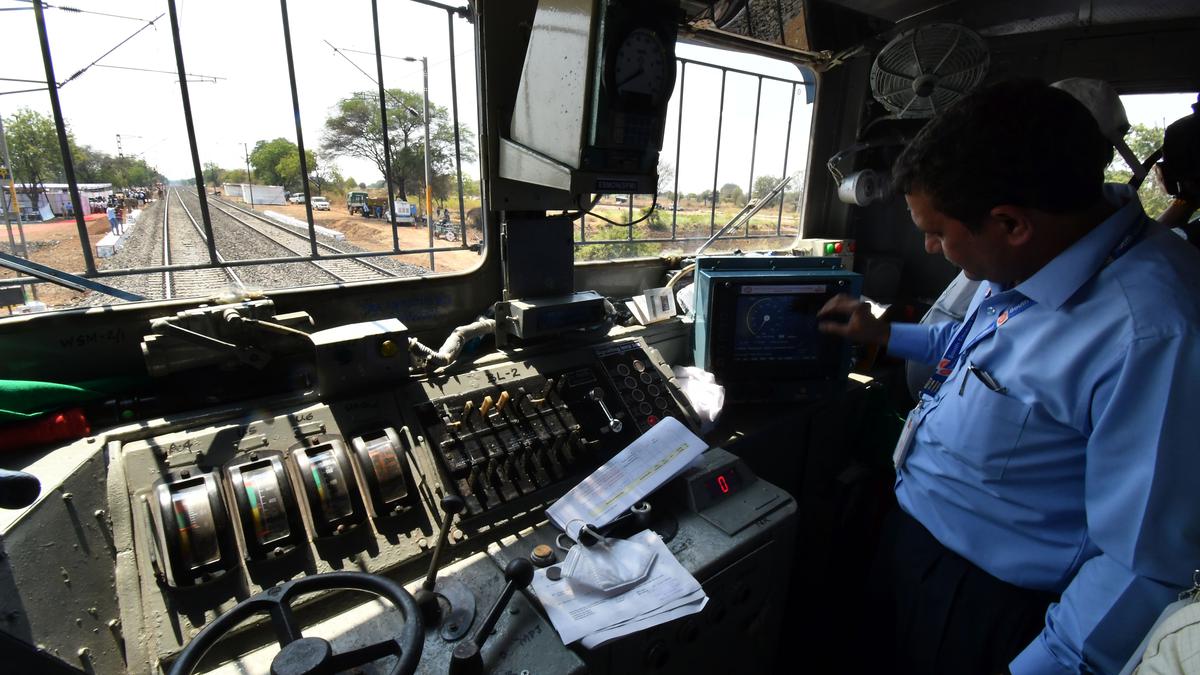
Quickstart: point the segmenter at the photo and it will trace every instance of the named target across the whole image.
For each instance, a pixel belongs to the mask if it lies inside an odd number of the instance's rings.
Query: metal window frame
[[[71,155],[54,69],[52,54],[41,0],[32,0],[47,83],[55,84],[45,87],[49,95],[85,266],[84,278],[116,277],[167,272],[313,261],[317,260],[422,254],[430,254],[430,272],[435,271],[435,253],[479,249],[467,243],[459,114],[454,22],[456,17],[471,22],[474,16],[469,6],[455,6],[432,0],[403,0],[409,2],[442,10],[446,13],[451,87],[451,109],[454,132],[454,153],[461,232],[457,245],[401,249],[394,229],[392,250],[334,254],[322,253],[318,250],[314,220],[310,200],[311,192],[299,105],[299,97],[293,58],[287,0],[280,0],[281,17],[306,207],[311,255],[239,260],[223,260],[218,255],[210,217],[200,155],[197,146],[175,0],[167,0],[181,99],[204,231],[208,242],[209,262],[201,264],[144,266],[101,270],[96,267],[85,223],[73,159]],[[380,46],[380,30],[377,0],[371,0],[381,111],[385,121],[387,112]],[[22,276],[4,279],[5,284],[27,284],[44,283],[44,279]],[[389,204],[395,203],[390,171],[390,152],[387,152],[389,173],[384,177],[388,185]],[[386,153],[390,140],[385,122],[383,126]],[[427,225],[432,242],[434,228],[431,218]]]
[[[672,207],[671,236],[665,237],[633,238],[633,226],[628,226],[627,237],[619,239],[588,239],[586,235],[587,213],[580,218],[579,237],[574,243],[577,249],[584,246],[641,243],[704,242],[715,232],[715,198],[710,208],[710,230],[708,236],[679,237],[677,224],[679,196],[678,188],[682,125],[688,65],[713,69],[721,73],[720,103],[716,144],[713,161],[713,193],[717,193],[717,186],[723,130],[723,115],[726,104],[725,87],[728,74],[732,73],[756,78],[757,85],[750,167],[750,177],[747,199],[753,198],[753,183],[758,137],[759,118],[763,80],[769,80],[791,85],[791,91],[782,172],[782,176],[787,176],[792,132],[795,121],[796,96],[800,87],[804,87],[808,105],[813,102],[816,84],[807,70],[801,69],[801,78],[793,79],[763,74],[684,57],[676,57],[679,72],[678,109],[676,132],[675,172]],[[785,236],[782,232],[782,218],[784,202],[781,196],[778,208],[775,233],[751,234],[748,222],[741,236],[725,236],[726,239],[748,240],[777,238]],[[629,221],[633,220],[634,195],[629,195]],[[798,223],[796,237],[802,232]]]

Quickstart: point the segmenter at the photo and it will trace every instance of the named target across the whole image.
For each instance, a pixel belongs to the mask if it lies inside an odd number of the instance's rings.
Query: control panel
[[[447,490],[463,498],[466,508],[465,528],[530,508],[557,497],[664,417],[672,416],[689,425],[694,416],[670,380],[672,375],[661,357],[652,357],[642,341],[628,340],[549,359],[512,363],[444,380],[419,383],[411,395],[428,399],[416,406],[419,421],[427,436]]]
[[[128,629],[145,635],[153,658],[169,661],[200,629],[248,595],[309,575],[349,569],[414,578],[430,560],[437,541],[447,540],[448,560],[484,550],[498,522],[512,530],[538,522],[542,508],[668,415],[691,425],[694,415],[676,388],[668,364],[640,339],[625,339],[512,361],[498,361],[457,374],[397,383],[400,387],[329,401],[263,407],[257,412],[214,411],[176,422],[176,431],[124,444],[119,451],[121,477],[132,508],[133,549],[136,554],[139,605],[122,613]],[[441,501],[449,497],[462,500],[458,521],[443,520]]]

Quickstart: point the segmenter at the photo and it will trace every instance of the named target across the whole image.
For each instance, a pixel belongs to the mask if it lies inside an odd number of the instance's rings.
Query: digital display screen
[[[206,484],[199,484],[173,491],[171,497],[176,526],[179,538],[179,550],[184,565],[191,570],[195,570],[220,560],[220,550],[216,526]]]
[[[268,465],[242,472],[242,483],[254,528],[254,535],[258,545],[263,546],[284,539],[290,535],[290,527],[288,521],[286,508],[276,474],[272,466]]]
[[[773,284],[747,285],[741,287],[736,299],[732,351],[733,360],[739,362],[799,362],[814,361],[820,358],[822,343],[825,337],[817,328],[817,312],[827,299],[827,287],[823,284]]]
[[[737,471],[729,470],[712,475],[707,482],[708,489],[711,496],[715,499],[719,499],[735,492],[741,487],[741,478]]]

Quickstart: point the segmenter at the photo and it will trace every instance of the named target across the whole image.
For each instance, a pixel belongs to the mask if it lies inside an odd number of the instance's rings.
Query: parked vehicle
[[[296,204],[304,204],[304,193],[292,193],[287,199],[289,203]]]
[[[359,191],[352,191],[347,194],[347,208],[350,215],[358,213],[363,213],[368,199],[368,193]]]
[[[327,198],[318,196],[311,198],[310,202],[314,210],[328,211],[331,207],[330,203]]]

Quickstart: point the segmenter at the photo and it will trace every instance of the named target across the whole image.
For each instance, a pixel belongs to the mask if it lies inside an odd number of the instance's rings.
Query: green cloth
[[[78,406],[110,395],[129,386],[129,378],[112,378],[69,384],[21,380],[0,380],[0,424],[30,419],[57,410]]]

